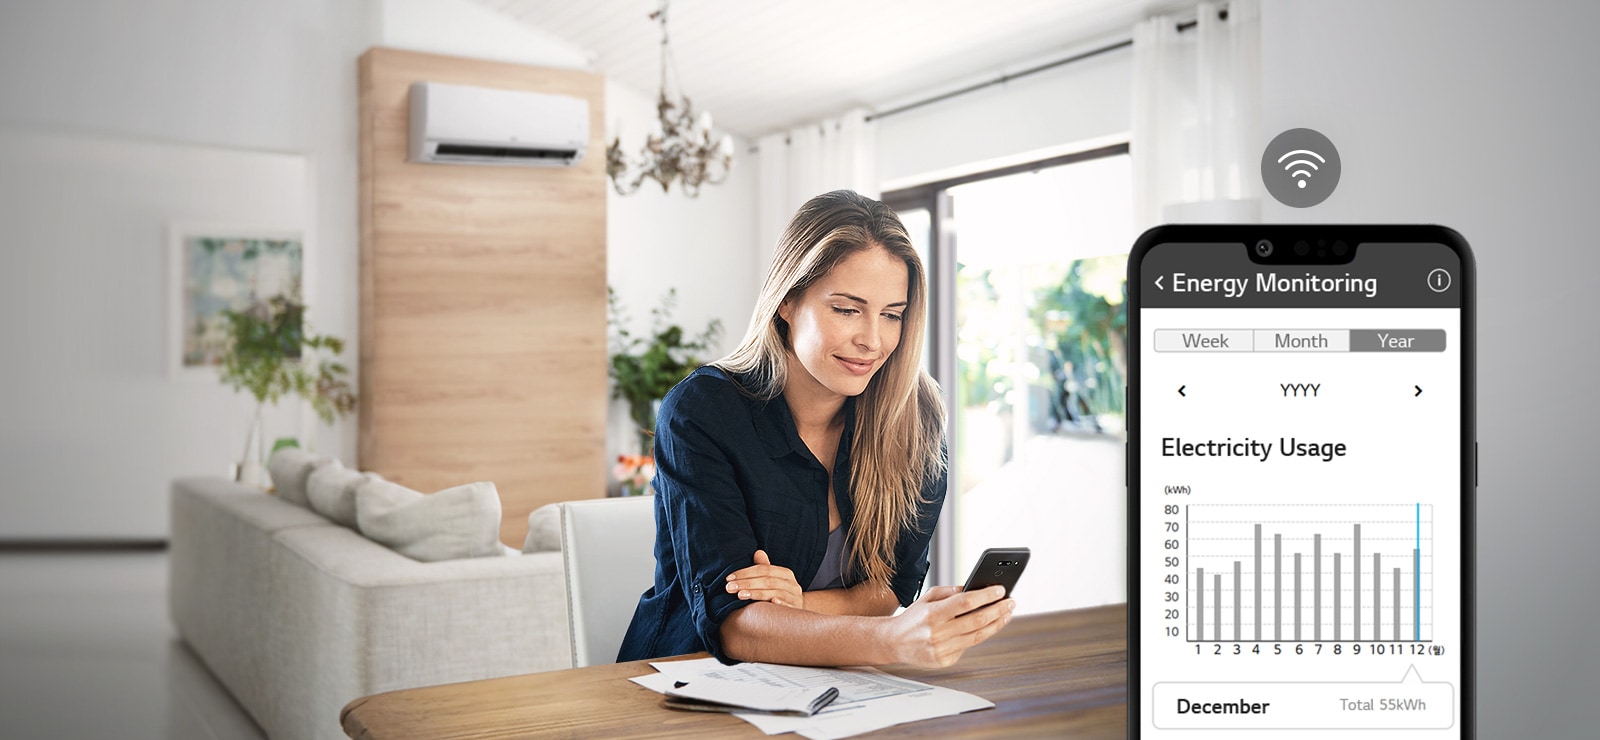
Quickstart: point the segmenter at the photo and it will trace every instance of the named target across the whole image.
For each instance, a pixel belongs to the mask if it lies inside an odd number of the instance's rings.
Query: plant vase
[[[268,477],[265,468],[265,438],[262,432],[262,405],[258,404],[248,430],[242,457],[236,468],[235,481],[251,487],[264,488]]]

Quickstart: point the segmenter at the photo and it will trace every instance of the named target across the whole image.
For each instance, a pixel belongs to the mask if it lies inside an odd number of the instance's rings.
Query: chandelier
[[[714,143],[712,136],[712,116],[704,110],[696,116],[689,97],[681,95],[676,103],[668,95],[668,68],[676,75],[667,32],[667,0],[663,0],[660,8],[648,17],[659,21],[662,29],[660,94],[657,105],[660,130],[651,132],[637,161],[629,161],[622,151],[619,135],[607,148],[607,172],[619,195],[629,195],[637,191],[646,178],[655,179],[666,193],[674,180],[680,180],[684,193],[696,198],[703,183],[719,184],[725,180],[731,167],[733,155],[733,141],[727,134]]]

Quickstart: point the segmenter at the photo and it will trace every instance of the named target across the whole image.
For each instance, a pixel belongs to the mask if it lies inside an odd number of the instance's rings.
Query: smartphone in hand
[[[1006,597],[1010,597],[1030,557],[1030,548],[992,548],[985,550],[969,576],[963,588],[964,592],[978,590],[995,585],[1004,586]]]

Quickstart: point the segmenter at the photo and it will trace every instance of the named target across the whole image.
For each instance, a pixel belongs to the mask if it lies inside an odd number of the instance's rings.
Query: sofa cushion
[[[361,482],[356,489],[357,526],[362,535],[416,560],[428,562],[478,557],[505,556],[507,551],[499,542],[501,506],[496,488],[492,482],[478,482],[455,487],[426,495],[383,479],[370,479]]]
[[[307,484],[309,475],[316,466],[332,461],[329,457],[316,455],[302,449],[289,447],[280,449],[272,454],[268,462],[268,471],[278,496],[285,501],[304,507],[309,507]]]
[[[560,504],[547,504],[529,513],[528,532],[522,552],[527,553],[557,551],[561,550],[560,527]]]
[[[311,509],[342,525],[354,528],[356,524],[354,494],[356,486],[376,474],[364,474],[358,471],[346,468],[337,459],[315,467],[308,478],[306,487]]]

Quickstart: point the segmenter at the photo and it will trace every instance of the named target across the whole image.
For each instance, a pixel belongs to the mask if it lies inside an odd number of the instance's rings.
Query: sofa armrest
[[[262,669],[268,646],[251,637],[260,633],[261,616],[268,608],[271,590],[266,575],[275,533],[291,528],[335,529],[335,525],[309,510],[223,478],[199,477],[174,480],[171,485],[168,597],[169,615],[179,634],[254,719],[266,725],[269,719],[273,678]]]
[[[378,692],[567,668],[571,665],[564,580],[559,552],[424,563],[411,560],[341,527],[291,528],[276,534],[269,580],[274,591],[267,627],[273,674],[291,677],[273,714],[290,717],[291,726],[266,728],[270,734],[297,737],[336,736],[340,708],[353,699]]]

